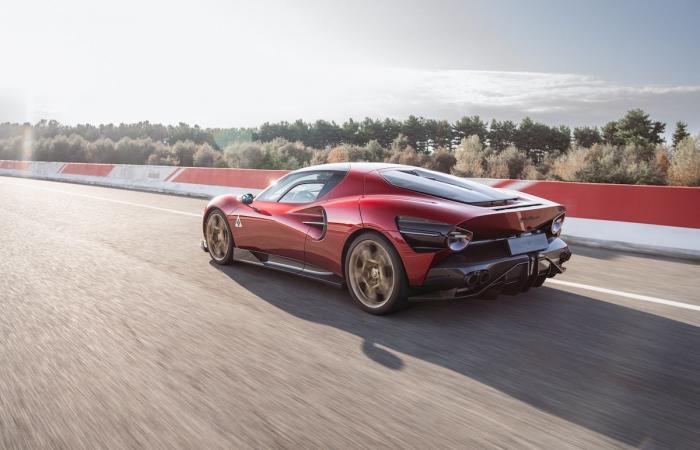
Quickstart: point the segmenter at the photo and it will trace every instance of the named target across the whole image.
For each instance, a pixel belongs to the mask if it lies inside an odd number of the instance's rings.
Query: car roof
[[[311,166],[300,169],[294,172],[322,170],[337,171],[348,171],[350,170],[360,172],[371,172],[377,170],[388,168],[414,168],[411,166],[396,164],[372,162],[341,162],[339,163],[331,163]]]

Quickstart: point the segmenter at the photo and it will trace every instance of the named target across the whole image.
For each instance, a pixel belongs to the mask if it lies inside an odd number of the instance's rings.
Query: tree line
[[[487,176],[501,178],[523,178],[622,183],[700,185],[700,159],[697,139],[690,136],[685,123],[677,122],[670,146],[663,141],[666,124],[651,119],[644,111],[635,108],[619,119],[598,127],[549,126],[526,117],[519,122],[493,120],[489,123],[476,116],[464,117],[454,122],[410,116],[405,120],[367,118],[361,121],[350,119],[342,124],[321,120],[311,123],[302,121],[269,123],[253,128],[203,128],[186,124],[165,125],[142,122],[132,124],[80,125],[70,126],[43,120],[35,124],[0,123],[0,159],[21,159],[47,161],[291,169],[319,163],[339,161],[384,161],[418,165],[466,176]]]
[[[362,146],[374,141],[387,149],[398,135],[404,136],[408,144],[418,152],[429,153],[438,148],[456,148],[464,138],[474,135],[478,135],[482,142],[488,142],[492,148],[500,150],[512,145],[525,149],[534,149],[550,152],[564,152],[571,144],[571,129],[566,126],[551,127],[526,117],[519,125],[509,120],[503,121],[492,120],[489,124],[476,115],[462,118],[452,123],[445,120],[427,119],[411,115],[404,122],[388,118],[381,120],[366,118],[362,121],[349,120],[341,125],[323,120],[310,123],[299,120],[292,122],[265,123],[253,132],[252,137],[255,141],[267,142],[280,137],[293,142],[298,141],[315,148],[330,148],[343,144]]]

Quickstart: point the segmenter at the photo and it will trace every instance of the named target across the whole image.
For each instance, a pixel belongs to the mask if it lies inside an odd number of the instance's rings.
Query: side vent
[[[302,223],[309,226],[308,234],[313,240],[322,240],[327,230],[327,219],[325,209],[319,206],[316,206],[311,208],[300,211],[297,214],[302,216]]]

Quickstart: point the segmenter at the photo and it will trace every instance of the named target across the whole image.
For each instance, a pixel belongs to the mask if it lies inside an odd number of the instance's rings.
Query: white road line
[[[43,187],[33,186],[21,183],[10,183],[0,182],[3,185],[28,187],[28,188],[60,193],[80,197],[98,200],[120,204],[150,209],[193,217],[201,218],[202,214],[193,213],[167,208],[158,207],[150,205],[143,204],[113,199],[90,195],[71,192],[62,190],[45,188]]]
[[[669,306],[696,311],[700,311],[700,306],[674,301],[662,299],[644,295],[631,293],[605,288],[555,279],[547,279],[547,283],[581,289],[607,294],[614,295],[626,298]]]

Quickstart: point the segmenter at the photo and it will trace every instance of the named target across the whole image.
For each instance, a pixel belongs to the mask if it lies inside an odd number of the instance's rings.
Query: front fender
[[[210,200],[204,209],[203,213],[202,230],[205,226],[207,217],[213,209],[219,209],[228,217],[235,213],[235,211],[240,207],[240,202],[237,196],[232,194],[226,194],[217,196]]]

